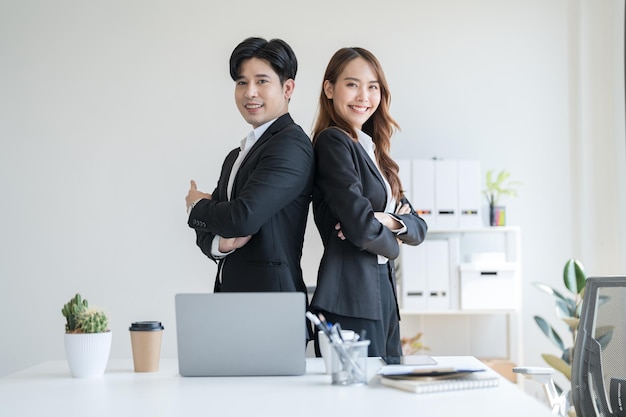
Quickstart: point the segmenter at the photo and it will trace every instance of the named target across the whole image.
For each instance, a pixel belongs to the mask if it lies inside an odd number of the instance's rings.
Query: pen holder
[[[320,331],[318,334],[318,338],[319,348],[320,352],[325,364],[326,374],[332,374],[331,353],[332,350],[331,343],[328,338],[324,332]],[[355,336],[355,332],[352,330],[341,330],[341,339],[345,341],[352,341]]]
[[[362,340],[362,341],[338,343],[331,343],[331,367],[332,371],[331,376],[333,385],[363,385],[367,383],[367,356],[370,340]]]

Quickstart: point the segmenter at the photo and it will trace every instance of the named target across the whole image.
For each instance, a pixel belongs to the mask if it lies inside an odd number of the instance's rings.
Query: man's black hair
[[[239,73],[240,67],[243,61],[253,58],[261,59],[268,62],[279,77],[281,84],[290,78],[295,80],[297,69],[297,60],[295,54],[289,45],[281,39],[273,39],[269,41],[262,38],[254,37],[250,37],[239,44],[233,51],[230,58],[230,75],[235,82],[239,77]]]

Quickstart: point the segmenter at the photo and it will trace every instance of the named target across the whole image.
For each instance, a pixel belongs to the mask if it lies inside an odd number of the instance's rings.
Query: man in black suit
[[[205,255],[218,263],[218,272],[215,284],[215,292],[249,292],[306,291],[300,264],[305,230],[312,190],[314,169],[312,144],[309,138],[288,114],[288,105],[295,86],[297,67],[296,57],[289,45],[280,39],[247,38],[235,48],[230,59],[230,74],[235,83],[235,100],[240,113],[253,129],[241,142],[241,146],[230,152],[224,161],[216,189],[210,194],[198,191],[193,179],[186,200],[189,216],[188,225],[196,231],[197,244]]]

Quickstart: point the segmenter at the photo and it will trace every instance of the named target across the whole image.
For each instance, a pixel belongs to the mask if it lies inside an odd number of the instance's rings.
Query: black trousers
[[[397,309],[397,301],[392,286],[392,281],[390,275],[390,270],[388,264],[381,264],[378,266],[381,294],[382,320],[373,320],[339,315],[326,311],[321,311],[329,323],[339,323],[344,330],[353,330],[357,333],[361,334],[365,333],[365,338],[370,340],[368,352],[368,356],[372,357],[393,356],[402,356],[402,350],[400,336],[399,319]],[[315,348],[316,356],[320,356],[318,342],[316,333],[315,338]]]

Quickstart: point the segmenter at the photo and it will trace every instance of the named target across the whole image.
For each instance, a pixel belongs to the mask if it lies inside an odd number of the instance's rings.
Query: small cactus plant
[[[76,294],[70,301],[63,306],[62,311],[63,316],[66,318],[66,322],[65,329],[67,333],[71,333],[76,332],[77,326],[77,320],[78,316],[88,308],[88,301],[81,298],[80,294]]]
[[[65,329],[67,333],[99,333],[108,331],[108,319],[106,315],[103,311],[97,309],[89,308],[89,304],[87,300],[82,298],[80,294],[77,294],[64,305],[61,312],[66,319]]]
[[[106,315],[103,311],[96,309],[91,308],[84,311],[78,316],[77,329],[78,330],[83,333],[103,333],[108,331],[108,319]]]

